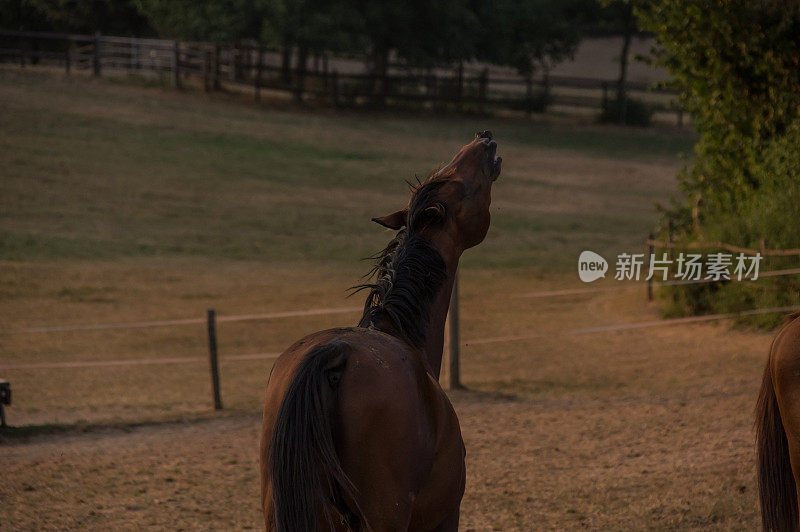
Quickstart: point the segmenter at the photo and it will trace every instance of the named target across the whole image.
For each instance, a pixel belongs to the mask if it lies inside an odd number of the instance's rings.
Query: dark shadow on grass
[[[460,402],[476,403],[481,402],[510,403],[523,401],[521,397],[511,393],[485,390],[463,386],[455,390],[447,390],[447,394],[454,400]]]
[[[140,419],[136,420],[114,420],[91,422],[61,423],[49,423],[34,425],[0,427],[0,444],[15,443],[28,443],[36,439],[97,433],[129,433],[145,428],[168,429],[177,426],[195,425],[223,420],[247,420],[258,421],[262,413],[246,410],[226,410],[218,412],[207,412],[189,415],[178,415],[155,420]]]

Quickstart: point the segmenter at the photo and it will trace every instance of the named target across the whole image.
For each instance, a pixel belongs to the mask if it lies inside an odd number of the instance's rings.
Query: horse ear
[[[406,225],[408,213],[408,209],[406,208],[381,217],[373,217],[371,220],[385,227],[395,230],[399,230]]]

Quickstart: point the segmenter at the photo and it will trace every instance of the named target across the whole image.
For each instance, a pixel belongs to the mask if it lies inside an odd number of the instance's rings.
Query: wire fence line
[[[153,327],[200,324],[206,323],[206,318],[188,318],[154,321],[117,322],[117,323],[59,326],[38,327],[18,329],[8,329],[0,330],[0,335],[78,331],[106,330],[113,329],[146,328]],[[225,322],[248,321],[294,317],[347,313],[363,310],[363,307],[341,307],[337,308],[320,308],[267,313],[223,316],[216,317],[216,322]]]
[[[604,287],[590,287],[570,289],[546,290],[512,295],[511,298],[542,298],[573,295],[577,295],[610,291],[619,291],[637,289],[642,289],[642,284],[625,284],[620,286]],[[652,281],[650,284],[655,287],[720,282],[719,280],[709,279],[699,279],[695,280],[682,280]],[[800,268],[785,269],[759,272],[758,277],[774,277],[800,274]],[[749,279],[753,276],[745,276],[744,279]]]
[[[661,241],[651,238],[647,238],[646,244],[653,247],[670,249],[674,248],[697,249],[724,249],[736,253],[741,253],[753,255],[759,254],[763,256],[789,256],[800,255],[800,249],[770,249],[766,247],[766,241],[762,240],[760,249],[752,249],[721,242],[698,242],[680,243],[669,241]]]
[[[463,347],[528,340],[564,335],[580,335],[641,329],[646,328],[692,324],[729,319],[745,316],[773,313],[786,313],[800,310],[800,306],[785,306],[763,309],[752,309],[734,313],[718,314],[621,324],[599,326],[552,332],[479,338],[465,341],[459,344]],[[199,357],[176,357],[110,360],[47,362],[0,365],[0,370],[20,370],[103,367],[170,364],[203,363],[207,362],[207,358]],[[251,354],[234,354],[220,357],[221,362],[273,359],[279,357],[281,353],[253,353]]]
[[[168,326],[194,325],[206,323],[206,318],[183,318],[181,319],[155,320],[148,320],[99,324],[84,324],[57,326],[47,326],[13,329],[0,329],[0,335],[28,334],[123,329],[159,327]],[[362,311],[364,307],[358,306],[346,307],[320,308],[234,315],[217,315],[216,321],[222,323],[227,322],[252,321],[298,317],[352,313]],[[607,287],[590,287],[570,289],[547,290],[520,294],[512,294],[510,298],[543,298],[596,293],[610,291],[622,291],[642,288],[642,284],[626,284],[621,286]],[[652,282],[653,286],[667,286],[687,284],[720,282],[709,279],[698,280],[679,280]],[[800,274],[800,268],[768,271],[759,273],[759,277],[768,277]]]
[[[457,109],[483,112],[496,108],[530,113],[543,111],[550,105],[572,108],[604,110],[617,88],[618,80],[559,76],[542,73],[536,80],[492,72],[484,65],[457,65],[453,67],[415,71],[396,65],[385,78],[366,72],[353,72],[354,59],[323,56],[321,61],[315,60],[311,68],[283,68],[279,63],[279,53],[256,42],[244,42],[233,45],[113,36],[0,30],[0,60],[17,62],[22,66],[37,64],[61,65],[69,73],[72,69],[91,71],[97,76],[108,70],[165,75],[173,87],[180,88],[183,81],[192,78],[200,80],[206,91],[221,89],[225,84],[251,87],[256,101],[260,101],[262,90],[282,91],[301,101],[305,97],[328,101],[336,105],[358,105],[378,99],[383,103],[451,106]],[[625,83],[626,93],[645,101],[652,111],[675,114],[678,125],[683,125],[683,111],[677,99],[678,91],[648,83],[629,81]]]
[[[0,370],[20,370],[43,369],[76,368],[103,367],[126,366],[183,364],[188,363],[208,363],[208,358],[197,356],[195,357],[174,357],[107,360],[72,361],[28,363],[0,365]],[[221,362],[269,359],[278,358],[281,353],[253,353],[251,354],[234,354],[221,357]]]

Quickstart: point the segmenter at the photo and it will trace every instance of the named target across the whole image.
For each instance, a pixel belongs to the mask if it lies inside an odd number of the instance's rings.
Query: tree
[[[620,65],[617,83],[616,98],[616,105],[619,112],[618,122],[624,125],[627,121],[627,96],[626,89],[627,75],[630,51],[630,45],[633,35],[638,29],[637,19],[634,13],[636,4],[641,5],[643,0],[601,0],[602,9],[599,14],[599,19],[601,28],[620,34],[622,38],[622,45],[619,58]]]
[[[684,200],[664,210],[664,225],[673,226],[672,238],[679,241],[721,241],[756,249],[765,238],[782,247],[800,248],[800,232],[794,228],[797,217],[797,143],[800,138],[800,8],[795,2],[768,0],[757,3],[739,0],[711,4],[703,0],[667,0],[638,8],[637,13],[646,28],[657,33],[658,62],[671,71],[700,138],[695,147],[695,160],[677,176]],[[673,287],[665,293],[679,312],[711,311],[728,312],[754,306],[776,306],[797,304],[800,287],[794,278],[759,281],[759,291],[749,290],[745,283],[729,283],[723,286]],[[770,268],[783,267],[779,258],[769,258]]]
[[[53,31],[53,25],[40,10],[35,7],[27,0],[5,0],[0,11],[0,27],[8,29],[24,31]]]
[[[141,13],[146,16],[160,36],[178,39],[215,42],[219,43],[232,42],[247,38],[257,38],[261,35],[263,20],[263,9],[258,0],[133,0]]]
[[[557,63],[572,56],[580,40],[585,15],[590,12],[593,2],[589,0],[565,0],[561,2],[552,2],[545,0],[497,0],[493,2],[475,1],[476,13],[482,24],[477,47],[477,57],[485,61],[513,67],[526,79],[530,93],[534,74],[541,69],[548,70]]]
[[[282,74],[285,82],[290,83],[291,59],[293,50],[297,49],[297,75],[296,86],[301,87],[306,69],[309,53],[322,54],[328,52],[340,52],[352,49],[355,45],[356,36],[361,28],[361,19],[352,1],[342,0],[261,0],[264,6],[265,22],[261,37],[280,48],[282,57]]]
[[[712,6],[702,0],[670,0],[637,10],[647,29],[657,32],[657,62],[669,69],[682,93],[684,103],[701,138],[695,148],[697,159],[689,171],[680,178],[682,188],[692,201],[700,195],[705,222],[711,222],[717,212],[728,212],[751,189],[760,185],[750,170],[768,143],[785,132],[800,114],[800,8],[789,2],[754,3],[743,0],[736,0]]]
[[[136,35],[149,34],[151,30],[146,19],[139,12],[132,0],[27,0],[19,3],[23,10],[36,12],[51,30],[58,31],[90,33],[96,31],[121,35]]]
[[[374,104],[383,105],[388,91],[388,77],[389,61],[392,54],[396,54],[397,58],[409,68],[428,68],[469,59],[475,56],[476,34],[479,29],[477,17],[468,0],[410,0],[404,3],[388,0],[357,0],[358,11],[362,18],[361,35],[369,56],[369,66],[374,83],[372,89]]]

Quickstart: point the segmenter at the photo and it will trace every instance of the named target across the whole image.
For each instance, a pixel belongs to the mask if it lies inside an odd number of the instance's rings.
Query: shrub
[[[800,226],[797,222],[800,193],[800,85],[800,4],[780,1],[750,2],[746,0],[712,3],[701,0],[674,0],[642,4],[637,13],[646,28],[656,33],[660,50],[657,61],[670,70],[700,138],[695,148],[695,159],[677,176],[684,201],[662,209],[661,234],[669,232],[674,242],[719,241],[755,249],[764,238],[769,248],[800,248]],[[669,313],[728,312],[750,308],[798,304],[798,279],[791,277],[773,277],[754,282],[733,282],[702,286],[686,285],[662,289],[663,310]],[[763,259],[760,270],[797,266],[798,257]],[[771,315],[747,319],[759,325],[774,325],[781,318]]]

